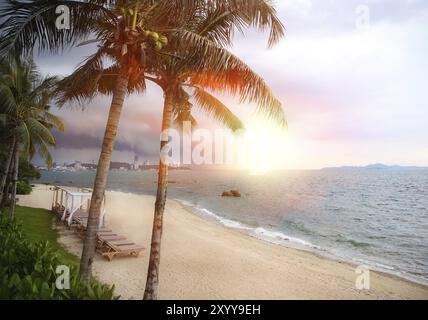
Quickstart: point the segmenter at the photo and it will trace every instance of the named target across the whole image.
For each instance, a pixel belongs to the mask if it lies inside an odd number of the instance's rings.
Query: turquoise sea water
[[[178,200],[197,214],[230,228],[235,228],[259,238],[280,244],[311,250],[397,274],[421,282],[428,283],[428,169],[405,169],[387,170],[365,169],[332,169],[315,171],[288,171],[271,173],[264,176],[251,176],[244,172],[199,170],[187,171],[174,171],[170,172],[169,198]],[[110,171],[108,189],[125,192],[155,195],[157,175],[155,171],[136,172]],[[44,172],[38,183],[92,187],[95,171],[60,172]],[[220,193],[237,187],[242,192],[242,198],[222,198]]]

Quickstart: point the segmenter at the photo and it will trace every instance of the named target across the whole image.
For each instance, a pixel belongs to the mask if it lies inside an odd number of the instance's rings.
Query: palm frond
[[[37,138],[39,138],[44,141],[50,145],[54,146],[56,145],[56,141],[50,130],[39,121],[33,118],[30,118],[25,121],[26,126],[28,129],[30,135],[30,139],[33,136]]]
[[[38,101],[40,105],[44,105],[48,104],[54,90],[58,82],[58,77],[46,77],[46,78],[40,81],[40,83],[35,83],[31,93],[30,92],[29,98],[32,99],[38,100]]]
[[[237,131],[244,128],[242,121],[235,115],[219,100],[208,92],[200,88],[195,88],[193,95],[197,106],[209,116],[224,124],[234,131]]]
[[[189,60],[194,63],[186,62],[190,67],[191,73],[185,74],[190,80],[190,86],[196,86],[209,89],[214,92],[221,92],[239,96],[242,102],[256,103],[260,112],[275,120],[281,125],[286,126],[286,120],[281,103],[275,96],[262,78],[254,72],[251,68],[230,52],[224,48],[220,47],[211,41],[191,31],[185,30],[178,31],[183,39],[183,43],[188,44],[195,53]]]
[[[9,114],[15,111],[16,109],[17,103],[15,99],[15,96],[12,90],[14,90],[1,79],[0,82],[0,113],[5,114]]]
[[[270,1],[262,0],[232,0],[230,1],[222,1],[218,2],[212,7],[208,6],[206,16],[202,16],[202,19],[194,30],[200,35],[205,37],[223,46],[231,45],[232,35],[234,28],[243,34],[244,28],[253,27],[260,30],[270,29],[268,44],[269,48],[276,44],[285,34],[285,30],[283,25],[279,19],[276,11]]]
[[[270,0],[234,0],[240,2],[241,2],[237,11],[238,14],[242,12],[242,18],[247,17],[247,22],[249,25],[262,30],[270,29],[268,44],[269,48],[273,47],[285,34],[285,30],[284,26],[278,17],[276,10],[272,4]],[[244,2],[245,4],[241,3]]]
[[[0,56],[6,56],[11,50],[18,54],[30,52],[35,48],[40,52],[49,52],[56,53],[72,46],[78,42],[87,38],[96,28],[96,24],[99,18],[110,19],[115,19],[115,17],[106,5],[111,1],[79,1],[39,0],[27,1],[7,0],[0,6],[0,19],[2,22],[0,25],[0,35],[2,39],[2,43],[0,46]],[[59,30],[56,25],[58,15],[56,12],[57,7],[62,5],[67,6],[70,10],[72,27],[68,30]]]
[[[37,152],[44,158],[45,162],[49,169],[52,167],[53,161],[51,153],[50,153],[48,145],[47,145],[43,139],[41,139],[39,144],[38,145]]]
[[[18,129],[20,130],[20,140],[23,142],[24,146],[24,152],[25,154],[29,154],[30,153],[31,137],[30,131],[26,123],[24,122],[22,122],[19,127]]]
[[[57,105],[61,107],[68,102],[76,102],[83,105],[83,103],[92,99],[97,94],[98,82],[101,77],[104,70],[103,58],[105,55],[105,50],[99,49],[96,53],[86,59],[87,60],[69,76],[59,81],[55,93]]]
[[[212,41],[221,46],[226,47],[232,45],[232,34],[235,26],[235,28],[242,32],[245,26],[245,22],[239,17],[228,11],[220,10],[222,9],[218,8],[208,13],[206,18],[201,20],[194,29],[196,33]]]
[[[43,111],[42,121],[44,125],[49,127],[50,128],[54,128],[60,131],[64,131],[65,127],[63,119],[49,112],[45,111],[44,113]]]

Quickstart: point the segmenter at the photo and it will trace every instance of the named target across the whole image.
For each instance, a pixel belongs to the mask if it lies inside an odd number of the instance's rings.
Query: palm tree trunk
[[[8,174],[6,181],[6,185],[5,185],[3,197],[1,200],[0,206],[0,210],[3,210],[6,205],[11,203],[10,202],[11,184],[12,179],[13,181],[13,176],[15,161],[12,160],[9,167]]]
[[[13,170],[12,185],[11,198],[10,211],[9,216],[10,220],[13,220],[15,216],[16,200],[16,194],[18,178],[19,168],[19,141],[17,140],[16,139],[15,144],[13,157],[14,165]]]
[[[15,141],[16,138],[14,134],[9,145],[7,158],[5,163],[4,170],[1,174],[0,181],[0,202],[2,202],[5,190],[6,182],[9,174],[9,170],[11,166],[12,160],[14,155]],[[0,213],[1,215],[2,208],[0,204]]]
[[[161,158],[159,166],[157,195],[156,199],[153,224],[151,246],[149,264],[145,291],[144,296],[144,300],[156,300],[158,295],[159,273],[161,242],[163,227],[163,217],[167,195],[168,173],[168,167],[169,165],[161,155],[166,151],[166,147],[168,143],[168,138],[163,136],[170,129],[171,125],[174,96],[172,90],[165,90],[165,96],[162,127],[162,138],[160,149]]]
[[[129,77],[127,71],[122,70],[116,82],[111,105],[107,124],[97,170],[90,207],[86,233],[80,265],[80,274],[82,282],[89,283],[92,275],[92,265],[96,247],[96,235],[99,225],[102,202],[104,197],[108,174],[110,167],[110,163],[121,115],[122,110],[127,91]]]

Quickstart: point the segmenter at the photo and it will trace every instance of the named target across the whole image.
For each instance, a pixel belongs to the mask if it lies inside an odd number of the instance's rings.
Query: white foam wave
[[[225,218],[217,215],[211,211],[205,208],[199,207],[187,201],[179,199],[174,199],[181,203],[185,206],[194,209],[198,213],[203,216],[215,221],[220,224],[228,228],[242,230],[255,237],[262,240],[277,244],[288,244],[298,246],[302,248],[308,248],[313,249],[322,250],[320,247],[302,239],[297,238],[289,236],[281,232],[268,230],[264,228],[260,227],[252,227],[237,221]]]
[[[333,259],[352,262],[368,266],[371,270],[390,273],[414,282],[428,285],[428,281],[424,278],[416,277],[410,275],[404,272],[398,272],[394,267],[353,257],[345,257],[340,254],[331,252],[330,250],[326,250],[319,246],[315,245],[308,241],[298,238],[292,237],[278,231],[268,230],[262,227],[252,227],[234,220],[224,218],[219,216],[205,208],[199,207],[185,200],[178,199],[174,199],[186,207],[188,207],[198,214],[206,218],[214,221],[228,228],[240,230],[256,238],[272,243],[296,248],[306,250],[319,252],[320,254],[324,254]]]

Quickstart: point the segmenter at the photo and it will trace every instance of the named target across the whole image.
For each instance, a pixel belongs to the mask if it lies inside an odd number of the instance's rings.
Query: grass
[[[53,227],[53,215],[49,210],[17,206],[16,211],[16,220],[22,227],[22,231],[25,237],[31,242],[49,241],[51,245],[56,251],[60,259],[64,264],[78,267],[79,263],[78,257],[67,251],[62,245],[58,243],[58,233]]]

